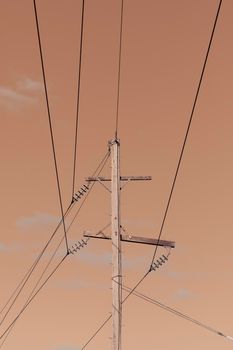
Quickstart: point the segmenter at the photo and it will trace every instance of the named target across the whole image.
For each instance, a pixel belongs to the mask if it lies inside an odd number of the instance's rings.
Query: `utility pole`
[[[112,249],[112,323],[113,327],[112,342],[112,350],[121,350],[121,333],[122,311],[122,271],[121,250],[120,227],[120,160],[119,156],[120,150],[120,145],[119,140],[115,139],[109,142],[111,154],[111,174],[112,172],[111,181],[111,209]]]
[[[122,317],[122,276],[121,245],[121,241],[127,242],[162,246],[171,248],[175,248],[175,243],[170,241],[160,240],[142,237],[138,237],[130,235],[121,235],[120,210],[120,192],[125,185],[131,181],[146,180],[151,180],[151,176],[120,176],[120,141],[116,138],[108,142],[111,155],[111,178],[97,177],[90,177],[85,180],[89,182],[97,181],[106,189],[111,193],[111,237],[99,231],[97,235],[92,234],[85,232],[84,237],[104,239],[111,239],[112,243],[112,350],[121,350],[121,339]],[[111,182],[110,189],[105,183]],[[164,261],[158,261],[160,266]],[[168,259],[164,256],[166,260]]]

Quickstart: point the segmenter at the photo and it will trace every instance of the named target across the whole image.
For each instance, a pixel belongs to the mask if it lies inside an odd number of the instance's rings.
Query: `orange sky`
[[[122,225],[133,234],[157,238],[194,98],[218,3],[214,0],[125,0],[122,51],[122,69],[119,118],[119,135],[121,142],[121,175],[152,175],[153,182],[129,184],[122,193]],[[232,178],[233,83],[232,62],[233,4],[231,0],[224,0],[192,126],[162,238],[176,241],[176,246],[167,264],[156,273],[151,273],[138,290],[175,308],[229,335],[233,335],[232,296],[233,285],[232,220],[231,208],[233,203]],[[1,66],[0,70],[1,170],[0,192],[1,200],[0,272],[1,277],[0,308],[4,304],[55,228],[60,214],[47,118],[32,0],[1,0],[0,8]],[[111,312],[111,242],[92,240],[78,255],[68,257],[60,269],[21,317],[2,349],[65,350],[79,350],[86,341]],[[80,101],[80,120],[76,190],[84,183],[85,177],[90,176],[107,150],[107,141],[113,137],[116,111],[117,69],[119,41],[120,0],[86,0],[82,78]],[[49,95],[64,205],[68,206],[71,194],[72,168],[76,101],[81,0],[37,0]],[[123,307],[123,349],[190,349],[224,350],[232,348],[232,343],[132,296]],[[110,195],[97,184],[68,234],[69,245],[80,239],[85,229],[96,232],[110,221]],[[124,262],[124,283],[132,287],[148,269],[154,248],[127,244],[123,246]],[[111,349],[111,322],[103,330],[86,349]],[[1,327],[1,334],[16,314],[30,289],[27,290]],[[48,260],[47,252],[29,288]],[[56,264],[65,250],[64,245],[55,260]],[[110,173],[109,162],[104,171],[105,176]],[[68,222],[78,208],[77,204]],[[50,255],[56,242],[49,249]]]

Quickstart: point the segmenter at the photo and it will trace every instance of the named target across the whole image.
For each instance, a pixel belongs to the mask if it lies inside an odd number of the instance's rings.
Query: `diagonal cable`
[[[60,247],[64,239],[64,236],[63,236],[59,243],[54,252],[51,256],[45,268],[42,272],[38,280],[33,288],[30,293],[22,309],[25,307],[32,297],[40,283],[42,279],[50,265]],[[0,350],[2,347],[13,330],[14,327],[18,319],[15,319],[8,329],[4,339],[0,345]]]
[[[82,3],[81,27],[80,34],[80,39],[79,60],[78,76],[77,93],[77,103],[76,112],[75,131],[75,135],[74,152],[73,169],[72,190],[72,197],[70,198],[73,198],[75,189],[76,167],[77,159],[77,146],[78,136],[79,118],[80,98],[81,75],[82,63],[83,40],[84,22],[84,20],[85,0],[83,0]]]
[[[28,301],[24,306],[19,313],[5,330],[0,336],[0,340],[3,338],[12,327],[19,318],[27,308],[34,299],[42,289],[45,285],[50,279],[58,269],[64,261],[68,255],[67,253],[60,261],[52,271],[43,283],[35,293]]]
[[[5,334],[5,338],[0,345],[0,349],[3,345],[10,334],[16,322],[23,312],[31,302],[41,289],[41,285],[37,291],[36,289],[50,265],[62,243],[65,237],[63,236],[51,257],[49,261],[42,272],[41,275],[32,290],[24,306],[21,310],[17,317],[11,323],[7,328],[0,338],[1,340]],[[92,175],[94,177],[96,173],[99,176],[105,166],[110,154],[108,151],[103,158]],[[86,201],[91,192],[95,184],[94,182],[90,189],[76,213],[67,229],[67,233],[69,231],[76,218]],[[41,258],[45,250],[61,223],[61,220],[57,227],[52,236],[34,263],[29,270],[30,271],[35,264],[38,263],[38,258]],[[12,303],[0,325],[2,324],[19,295],[20,294],[28,279],[27,278],[25,282],[20,289]],[[46,279],[42,286],[47,283],[48,279]],[[69,209],[72,206],[70,205],[65,215],[67,214]],[[6,305],[8,304],[12,297],[11,296]],[[110,225],[106,225],[103,229],[109,226]],[[24,280],[27,275],[26,273],[23,280]],[[15,291],[17,292],[17,287]]]
[[[105,319],[105,320],[99,327],[90,337],[87,341],[82,347],[81,350],[85,349],[98,334],[103,328],[110,320],[112,318],[112,314]],[[148,275],[150,271],[148,271],[138,282],[135,286],[124,299],[122,302],[122,304],[126,301],[131,294],[133,294],[136,289],[142,282],[147,276]]]
[[[158,241],[159,239],[160,241],[164,226],[167,216],[171,201],[175,186],[179,171],[185,148],[189,134],[193,118],[200,91],[200,90],[204,75],[208,59],[210,50],[214,35],[222,3],[222,0],[220,0],[214,22],[206,54],[199,81],[192,108],[189,120],[181,151],[177,166],[175,173],[174,178],[170,192],[165,212],[160,229],[160,231],[158,237]],[[158,247],[159,246],[156,246],[153,255],[151,265],[153,264]]]
[[[56,155],[55,146],[54,140],[52,123],[50,110],[47,87],[45,70],[43,56],[40,33],[38,17],[36,4],[36,0],[33,0],[35,17],[36,23],[37,34],[39,47],[40,56],[41,64],[43,79],[45,94],[47,110],[49,126],[51,141],[52,145],[52,149],[54,161],[56,177],[58,191],[62,221],[64,232],[66,246],[67,254],[68,252],[68,244],[66,230],[62,200],[62,197],[60,184],[58,170]]]
[[[181,162],[183,155],[186,143],[190,129],[195,109],[199,94],[200,89],[204,74],[212,42],[217,22],[222,3],[222,0],[220,0],[218,7],[217,12],[214,23],[207,51],[198,86],[194,101],[193,107],[191,113],[188,126],[184,140],[181,152],[176,171],[174,180],[173,182],[166,209],[159,235],[158,240],[160,240],[167,215],[175,185]],[[111,318],[111,314],[101,325],[89,339],[81,349],[82,350],[90,343],[101,330],[104,326]],[[148,272],[141,278],[135,286],[129,293],[126,297],[123,302],[128,299],[129,296],[133,294],[136,289],[143,281],[148,275],[150,273],[151,269],[151,267]],[[156,247],[153,256],[153,257],[151,265],[153,264],[154,260],[157,250],[157,245]]]
[[[166,305],[161,302],[150,297],[144,294],[134,290],[132,293],[139,298],[140,298],[146,301],[163,309],[173,314],[201,327],[220,336],[222,336],[228,339],[231,338],[220,331],[193,318],[177,310]],[[131,293],[132,289],[124,285],[122,285],[123,290],[124,290]]]
[[[9,304],[12,299],[13,299],[12,303],[11,304],[3,317],[3,318],[5,318],[0,321],[0,325],[1,325],[13,306],[17,300],[17,299],[26,285],[32,274],[43,256],[50,243],[56,234],[58,230],[62,223],[62,219],[60,221],[50,237],[46,243],[42,250],[37,257],[24,276],[10,296],[0,311],[0,314],[4,313],[3,312]],[[96,173],[101,172],[109,157],[109,150],[104,156],[95,170],[92,175],[93,177]],[[72,209],[75,202],[74,202],[69,205],[64,215],[64,217],[66,217]],[[77,216],[81,208],[79,208],[68,229],[69,230],[73,222]]]
[[[62,222],[63,221],[60,221],[57,226],[53,233],[49,239],[46,243],[44,247],[31,266],[12,294],[2,309],[0,313],[1,313],[5,310],[8,305],[10,306],[8,308],[0,322],[0,326],[2,325],[6,318],[9,313],[19,297],[24,288],[29,280],[44,254],[46,250],[53,238],[57,232]],[[70,205],[65,213],[65,217],[67,215],[71,207]],[[11,304],[9,305],[9,304],[11,300],[12,300]]]

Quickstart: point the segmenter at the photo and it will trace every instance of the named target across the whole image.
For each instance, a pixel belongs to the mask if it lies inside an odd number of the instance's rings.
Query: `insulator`
[[[162,260],[162,262],[159,260],[157,260],[157,264],[161,266],[162,266],[163,262]]]
[[[78,252],[78,250],[79,250],[85,246],[86,246],[89,239],[89,238],[85,240],[83,239],[80,241],[79,241],[73,245],[71,249],[69,249],[69,253],[73,254]]]
[[[151,266],[151,270],[154,270],[155,272],[155,270],[160,268],[160,266],[162,266],[168,259],[169,258],[164,255],[163,255],[158,259],[157,258],[156,262],[153,262]]]
[[[155,263],[154,262],[152,267],[154,271],[157,267],[158,268],[160,267]]]
[[[89,187],[85,185],[83,185],[78,191],[78,192],[74,194],[73,199],[75,201],[77,201],[82,198],[89,189]]]

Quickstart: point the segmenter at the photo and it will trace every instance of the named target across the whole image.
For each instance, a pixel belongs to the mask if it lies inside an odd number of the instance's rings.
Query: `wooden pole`
[[[111,180],[111,215],[112,237],[112,320],[113,324],[112,343],[112,350],[121,350],[121,331],[122,309],[122,287],[121,289],[122,278],[121,248],[120,229],[120,161],[119,157],[120,145],[119,140],[115,139],[110,142],[111,156],[112,173]]]
[[[128,183],[132,181],[147,180],[152,180],[151,176],[120,176],[120,143],[118,139],[109,140],[109,145],[111,156],[111,177],[103,177],[99,176],[95,177],[89,177],[85,180],[88,182],[99,182],[105,189],[111,193],[111,235],[106,235],[101,231],[96,234],[84,233],[84,237],[104,239],[111,239],[112,243],[112,350],[121,350],[122,348],[121,340],[122,318],[122,282],[121,241],[131,243],[147,244],[152,245],[173,248],[175,247],[175,242],[135,236],[125,234],[121,236],[120,213],[120,190]],[[154,270],[164,263],[167,257],[163,255],[160,259],[156,261],[155,266],[151,266],[151,270]]]

